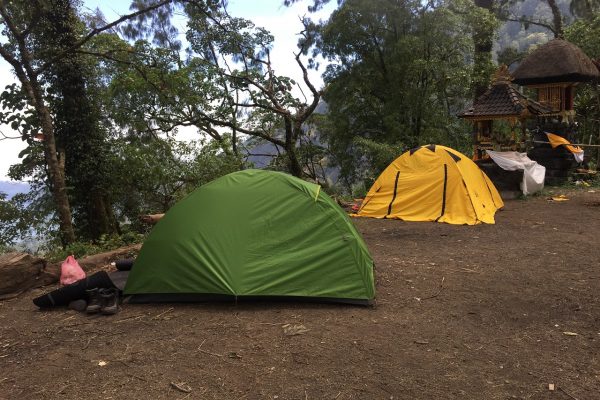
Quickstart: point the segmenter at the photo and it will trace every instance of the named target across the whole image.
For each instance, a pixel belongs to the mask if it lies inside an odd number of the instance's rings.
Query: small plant
[[[352,197],[355,198],[363,198],[367,195],[368,189],[366,183],[363,181],[352,186]]]
[[[47,253],[45,256],[48,260],[55,262],[59,262],[65,259],[70,255],[72,255],[76,258],[80,258],[88,255],[95,254],[101,252],[100,247],[94,244],[87,242],[74,242],[63,249],[55,250]]]
[[[74,242],[63,249],[55,250],[48,252],[43,256],[49,260],[55,262],[60,262],[70,255],[72,255],[76,258],[80,258],[91,255],[113,250],[136,243],[141,243],[145,239],[145,235],[133,232],[126,232],[121,235],[102,235],[97,243],[85,242]]]
[[[144,239],[145,235],[134,232],[129,231],[124,233],[121,235],[102,235],[99,241],[98,240],[98,245],[102,251],[107,251],[137,243],[141,243]]]

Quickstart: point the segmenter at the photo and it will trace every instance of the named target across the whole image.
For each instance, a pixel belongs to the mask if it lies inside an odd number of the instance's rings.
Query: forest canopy
[[[332,194],[361,195],[386,165],[408,148],[435,142],[469,153],[472,127],[455,116],[485,90],[499,64],[513,66],[535,46],[559,35],[580,46],[591,58],[600,58],[600,0],[534,0],[337,0],[283,0],[275,6],[306,5],[296,47],[285,62],[297,70],[301,79],[294,79],[277,70],[273,58],[274,35],[250,20],[231,14],[226,2],[215,0],[133,0],[129,13],[111,22],[97,9],[94,13],[75,0],[0,1],[1,57],[9,64],[16,79],[0,93],[0,123],[5,124],[27,145],[9,172],[10,179],[29,182],[30,192],[12,197],[0,192],[0,247],[13,245],[29,235],[44,237],[48,248],[82,242],[95,244],[135,240],[148,229],[137,218],[143,214],[164,212],[195,188],[229,172],[256,166],[279,170],[319,183]],[[590,84],[579,89],[576,100],[581,119],[582,139],[600,129],[600,88]],[[325,21],[312,16],[327,3],[336,7]],[[195,140],[178,141],[177,131],[195,132]],[[311,69],[322,75],[322,81],[311,78]]]

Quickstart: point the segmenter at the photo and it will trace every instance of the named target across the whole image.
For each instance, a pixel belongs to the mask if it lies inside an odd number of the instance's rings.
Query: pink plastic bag
[[[61,265],[61,270],[60,283],[63,285],[68,285],[78,281],[86,277],[85,273],[78,263],[75,258],[71,254]]]

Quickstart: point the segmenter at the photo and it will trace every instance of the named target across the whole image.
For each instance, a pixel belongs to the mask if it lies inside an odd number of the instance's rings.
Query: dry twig
[[[184,382],[177,383],[175,382],[171,382],[170,385],[174,388],[184,393],[190,393],[192,392],[192,388]]]
[[[137,314],[139,315],[135,315],[123,318],[116,321],[114,321],[114,323],[118,323],[131,320],[135,320],[140,319],[146,316],[145,314]]]
[[[445,280],[445,277],[442,277],[438,291],[434,294],[433,295],[421,298],[421,302],[423,300],[431,299],[439,296],[442,291],[444,287],[443,285]]]
[[[209,351],[205,350],[201,348],[205,342],[206,340],[205,338],[199,346],[198,345],[197,351],[203,352],[203,353],[218,357],[223,357],[223,355],[215,353],[213,353]]]
[[[141,381],[148,382],[148,380],[142,377],[135,375],[136,374],[127,373],[128,376],[141,380]]]
[[[152,320],[155,320],[167,313],[172,311],[175,309],[172,307],[167,310],[159,314],[152,318]]]
[[[60,394],[67,388],[72,384],[69,384],[71,383],[67,384],[61,387],[56,393],[56,394]]]
[[[563,388],[560,386],[558,386],[558,390],[562,391],[563,393],[569,397],[574,400],[578,400],[578,399],[569,393]]]
[[[84,350],[88,348],[92,340],[98,336],[95,335],[93,336],[91,336],[88,340],[86,344],[82,347],[82,350]]]

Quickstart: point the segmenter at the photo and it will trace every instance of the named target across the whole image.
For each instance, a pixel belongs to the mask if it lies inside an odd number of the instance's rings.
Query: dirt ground
[[[0,302],[0,398],[11,399],[492,399],[600,399],[600,190],[554,191],[567,194],[568,202],[549,202],[546,197],[509,201],[497,217],[497,225],[464,226],[365,219],[354,220],[370,248],[376,264],[377,300],[375,307],[338,305],[263,303],[242,304],[124,305],[115,317],[89,316],[69,310],[39,311],[30,300],[48,289],[35,290],[16,299]],[[302,325],[309,331],[289,337],[283,329]]]

